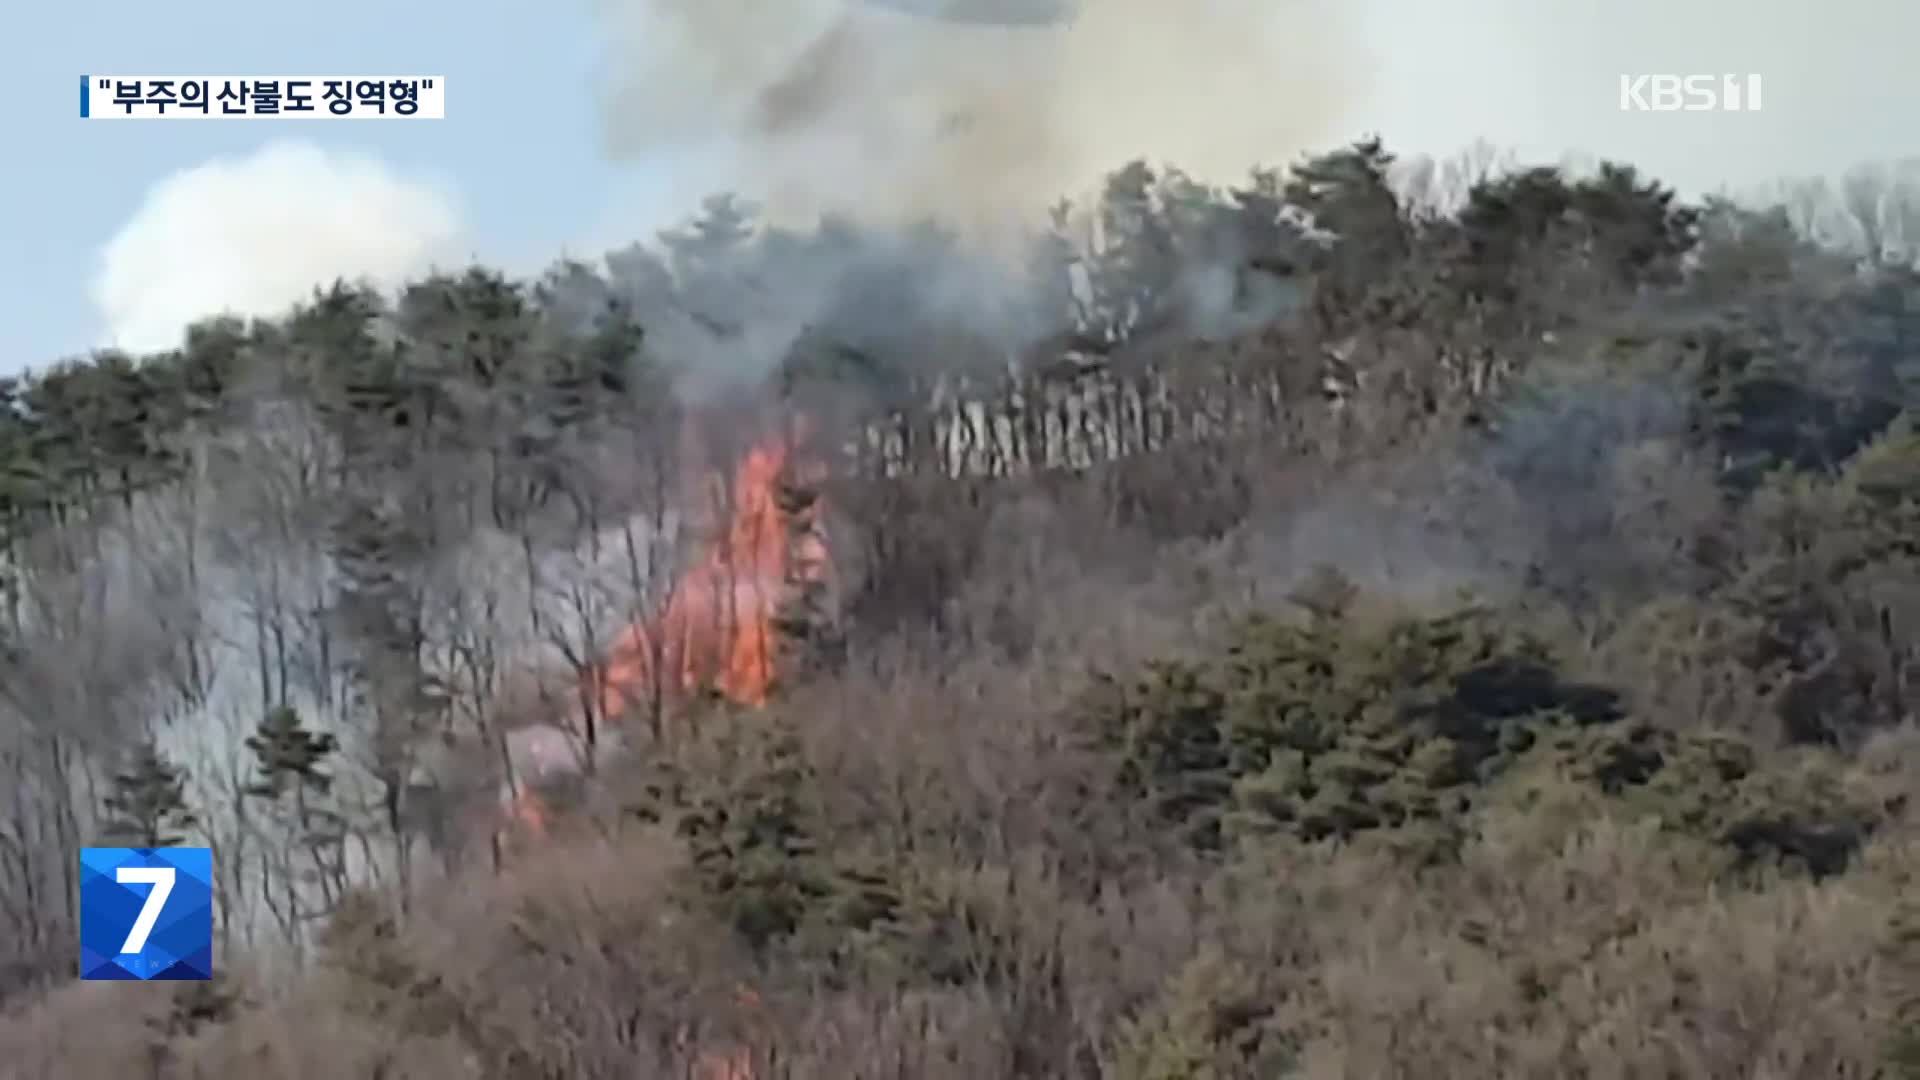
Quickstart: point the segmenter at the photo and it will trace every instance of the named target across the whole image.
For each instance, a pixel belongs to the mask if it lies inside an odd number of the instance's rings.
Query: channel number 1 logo
[[[210,848],[174,847],[170,848],[84,848],[80,855],[80,976],[88,980],[206,980],[212,977],[212,864]]]

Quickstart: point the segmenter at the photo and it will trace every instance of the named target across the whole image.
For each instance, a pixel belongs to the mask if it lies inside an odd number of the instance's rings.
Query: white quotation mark
[[[147,884],[153,887],[146,897],[141,910],[120,950],[120,954],[138,954],[143,950],[176,880],[176,870],[171,867],[123,867],[116,868],[116,881],[122,884]]]

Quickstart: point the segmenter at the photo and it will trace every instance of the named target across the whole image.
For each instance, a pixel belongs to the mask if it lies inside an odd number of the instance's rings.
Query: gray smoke
[[[607,43],[602,83],[606,148],[610,155],[664,174],[684,205],[713,189],[733,190],[762,202],[776,218],[805,220],[828,210],[893,221],[931,214],[969,226],[1037,213],[1064,195],[1088,190],[1103,173],[1139,156],[1172,162],[1197,175],[1224,180],[1341,137],[1342,107],[1363,91],[1369,67],[1347,6],[1325,0],[1084,0],[1070,21],[1007,25],[903,13],[903,6],[932,10],[927,2],[843,0],[605,0],[600,9]],[[1054,10],[996,0],[997,17]]]
[[[1416,6],[1385,0],[1082,0],[1069,12],[1069,0],[599,0],[604,51],[599,83],[605,152],[643,175],[649,206],[623,223],[629,237],[683,216],[713,191],[735,191],[762,205],[771,221],[804,224],[833,212],[875,227],[932,216],[960,229],[974,252],[1032,226],[1057,199],[1088,195],[1105,173],[1135,158],[1177,165],[1202,181],[1221,182],[1377,131],[1396,152],[1448,157],[1480,138],[1528,163],[1579,158],[1628,160],[1693,197],[1726,186],[1741,192],[1785,175],[1838,172],[1861,161],[1920,152],[1897,102],[1917,100],[1920,68],[1897,60],[1920,32],[1920,7],[1891,0],[1833,0],[1814,9],[1794,0],[1756,0],[1735,10],[1704,3],[1472,0]],[[1768,92],[1762,113],[1632,113],[1619,109],[1618,76],[1656,72],[1762,74]],[[840,281],[871,280],[865,248],[844,248],[793,297],[793,282],[772,283],[786,326],[812,325]],[[1233,279],[1224,266],[1191,266],[1180,283],[1205,310]],[[901,278],[992,281],[996,268],[936,274],[896,254],[877,261]]]

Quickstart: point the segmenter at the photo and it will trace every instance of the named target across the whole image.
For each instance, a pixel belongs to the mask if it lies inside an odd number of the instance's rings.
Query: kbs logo
[[[89,980],[209,980],[212,973],[212,860],[209,848],[84,848],[80,855],[80,977]]]
[[[1762,80],[1760,75],[1680,75],[1676,74],[1636,75],[1621,74],[1619,78],[1619,107],[1621,111],[1688,111],[1757,112],[1762,109]]]

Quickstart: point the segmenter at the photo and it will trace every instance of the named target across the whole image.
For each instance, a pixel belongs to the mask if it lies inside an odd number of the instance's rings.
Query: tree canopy
[[[53,1055],[61,1076],[95,1075],[61,1044],[74,923],[73,848],[96,841],[214,846],[229,983],[99,1024],[99,1059],[164,1075],[620,1076],[729,1062],[730,1076],[1906,1075],[1919,1007],[1913,725],[1920,696],[1920,259],[1877,219],[1849,246],[1809,227],[1805,206],[1691,202],[1626,164],[1423,172],[1370,138],[1221,188],[1147,161],[1126,164],[1017,252],[986,251],[937,224],[776,226],[730,195],[653,241],[521,281],[478,265],[383,291],[336,281],[278,319],[209,318],[159,355],[103,352],[0,381],[0,1005],[0,1056]],[[734,648],[778,668],[755,701],[691,659]],[[764,580],[747,548],[778,541],[781,581]]]

